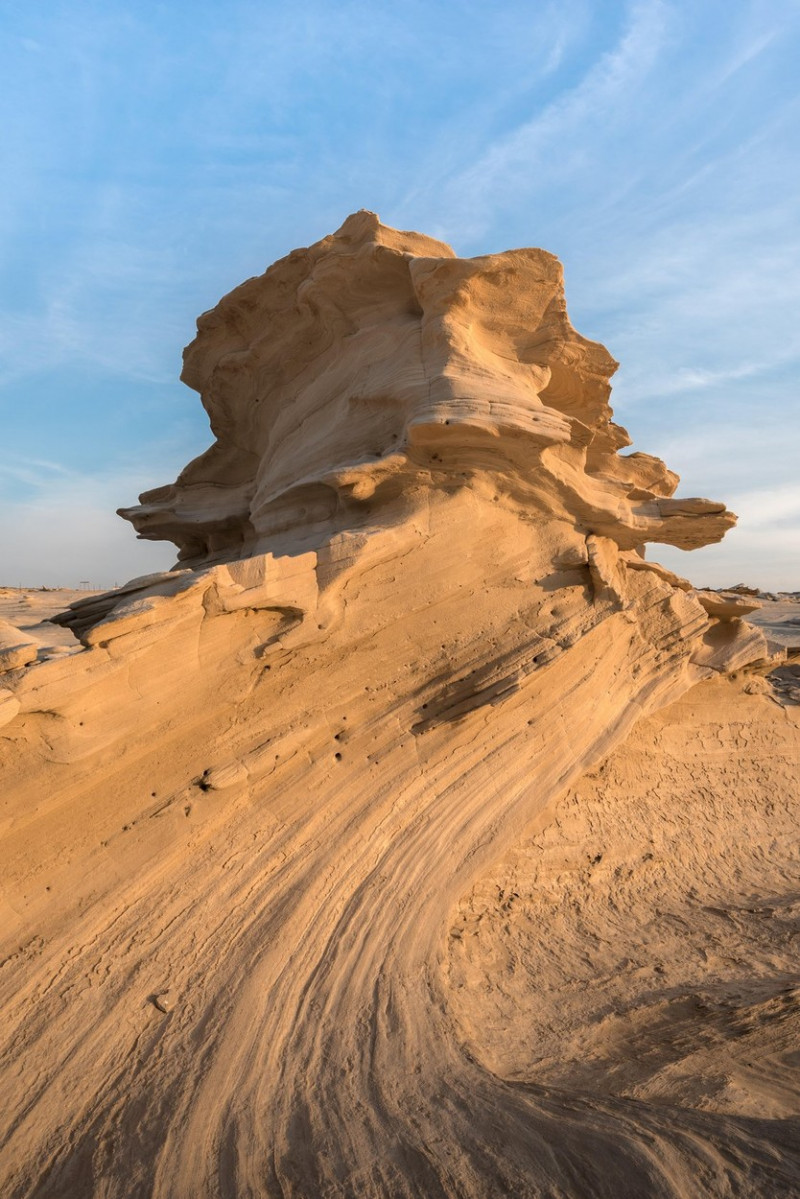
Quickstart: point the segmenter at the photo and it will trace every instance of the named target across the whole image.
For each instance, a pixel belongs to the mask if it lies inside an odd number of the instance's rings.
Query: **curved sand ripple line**
[[[217,791],[189,786],[157,799],[85,857],[92,862],[89,888],[102,892],[47,940],[4,964],[4,1085],[13,1132],[4,1149],[10,1195],[424,1195],[545,1194],[557,1186],[568,1194],[724,1194],[732,1178],[745,1194],[784,1194],[798,1168],[787,1125],[505,1082],[485,1068],[463,1041],[442,968],[452,907],[535,815],[545,821],[552,798],[624,733],[655,675],[669,674],[623,614],[609,613],[579,642],[499,702],[414,734],[411,729],[430,700],[395,652],[408,632],[399,621],[356,648],[332,645],[276,660],[249,694],[235,696],[234,724],[215,734],[192,728],[214,685],[186,704],[180,735],[185,755],[225,781],[231,745],[248,746],[268,721],[282,720],[262,757],[272,770]],[[103,778],[63,802],[81,828],[80,811],[110,805],[127,822],[123,799],[138,803],[159,753],[153,742],[135,771],[106,755]],[[410,616],[422,660],[434,658],[442,611]],[[224,643],[207,656],[201,640],[198,654],[217,683],[229,684]],[[596,678],[608,679],[603,705],[596,703]],[[58,826],[58,813],[49,813],[40,832]],[[167,993],[166,1015],[151,1000]],[[466,616],[472,598],[448,614]],[[635,687],[626,663],[639,664]]]

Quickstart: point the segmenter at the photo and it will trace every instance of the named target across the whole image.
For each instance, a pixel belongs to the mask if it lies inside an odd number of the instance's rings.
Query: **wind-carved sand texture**
[[[181,553],[177,568],[74,603],[58,619],[84,647],[54,660],[22,650],[11,623],[0,693],[3,821],[2,1196],[323,1199],[788,1196],[800,1188],[797,1085],[799,867],[794,821],[800,740],[796,689],[775,690],[765,675],[788,658],[745,618],[748,599],[701,591],[642,556],[647,541],[691,548],[718,540],[735,520],[719,502],[672,498],[678,479],[656,458],[620,453],[630,440],[610,419],[611,356],[570,327],[557,259],[533,248],[462,261],[433,239],[387,228],[363,211],[319,243],[289,255],[200,318],[182,377],[202,395],[216,442],[177,479],[123,513],[144,537],[173,539]]]

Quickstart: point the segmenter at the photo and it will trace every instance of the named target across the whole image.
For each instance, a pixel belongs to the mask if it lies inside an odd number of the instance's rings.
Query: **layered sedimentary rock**
[[[480,1030],[481,1003],[467,1014],[450,946],[464,898],[531,829],[548,827],[559,799],[641,722],[690,694],[738,694],[771,665],[774,651],[734,604],[720,603],[642,556],[646,541],[691,547],[719,539],[735,520],[718,502],[672,498],[678,480],[659,460],[632,453],[608,406],[613,358],[570,327],[558,260],[538,249],[460,260],[441,242],[383,227],[372,213],[356,213],[331,237],[286,257],[200,318],[182,377],[201,393],[216,441],[170,485],[147,493],[125,514],[144,537],[173,539],[180,551],[177,568],[73,605],[59,620],[78,634],[84,651],[55,662],[15,663],[1,677],[5,863],[2,1074],[6,1105],[4,1194],[15,1196],[514,1196],[784,1195],[798,1181],[798,1150],[788,1125],[682,1104],[659,1108],[606,1090],[503,1074],[493,1029]],[[797,723],[775,704],[786,754],[797,746]],[[758,688],[744,703],[771,704]]]
[[[603,347],[576,334],[567,317],[561,266],[553,254],[529,249],[463,260],[439,241],[386,228],[369,212],[352,215],[337,233],[276,263],[263,276],[248,280],[198,320],[198,336],[185,352],[182,379],[201,394],[216,440],[210,450],[187,466],[175,484],[144,494],[138,508],[122,510],[143,537],[176,541],[182,561],[193,564],[257,553],[369,524],[375,511],[402,496],[409,508],[420,493],[472,484],[478,476],[533,519],[545,516],[565,519],[628,550],[647,540],[692,547],[719,539],[734,521],[721,503],[671,499],[678,478],[652,456],[617,453],[631,442],[624,430],[610,422],[609,380],[617,365]]]

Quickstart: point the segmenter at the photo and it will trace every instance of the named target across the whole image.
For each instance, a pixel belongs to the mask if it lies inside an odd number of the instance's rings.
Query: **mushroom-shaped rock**
[[[703,499],[671,499],[679,478],[657,459],[642,453],[621,454],[631,438],[611,420],[610,379],[618,365],[603,346],[576,333],[567,315],[561,263],[545,250],[526,248],[462,260],[438,240],[385,227],[374,214],[364,211],[351,215],[336,233],[291,254],[235,289],[198,320],[197,336],[184,353],[183,381],[200,392],[216,441],[174,481],[142,495],[138,506],[119,510],[143,538],[174,540],[182,563],[193,566],[251,556],[302,540],[312,545],[338,532],[390,524],[427,505],[429,491],[473,487],[477,475],[505,502],[539,516],[560,518],[631,550],[650,540],[690,548],[718,540],[736,520],[723,504]]]
[[[740,618],[760,609],[762,605],[758,601],[746,599],[742,597],[725,595],[711,591],[698,591],[696,596],[706,612],[717,620],[727,621]]]

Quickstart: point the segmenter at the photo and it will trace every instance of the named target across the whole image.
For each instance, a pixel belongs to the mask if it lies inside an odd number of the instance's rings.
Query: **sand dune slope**
[[[800,855],[797,833],[800,775],[798,760],[799,705],[776,702],[777,689],[753,694],[753,679],[700,684],[674,705],[640,723],[624,743],[570,789],[549,825],[517,847],[461,900],[452,928],[448,978],[452,1001],[476,1055],[502,1077],[754,1117],[796,1117],[800,1112],[800,1080],[795,1067],[800,1036],[800,978],[796,946],[800,928]]]
[[[292,256],[205,316],[187,360],[213,419],[216,447],[130,514],[146,535],[172,535],[182,549],[180,568],[73,606],[64,620],[81,636],[82,652],[12,668],[1,677],[9,708],[0,734],[4,876],[0,1051],[3,1196],[260,1197],[786,1196],[798,1188],[800,1165],[791,1043],[797,984],[789,950],[798,875],[789,804],[797,796],[798,708],[777,703],[762,677],[773,661],[765,636],[638,553],[646,538],[693,544],[720,537],[732,519],[719,503],[668,499],[677,480],[655,459],[624,459],[607,404],[611,358],[568,326],[556,261],[536,250],[462,263],[437,243],[389,230],[360,213],[332,238]],[[354,449],[340,428],[349,406],[370,436]],[[264,321],[259,290],[304,320]],[[404,355],[397,356],[397,326],[410,325]]]

